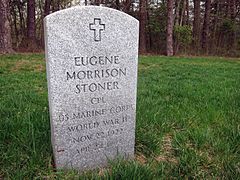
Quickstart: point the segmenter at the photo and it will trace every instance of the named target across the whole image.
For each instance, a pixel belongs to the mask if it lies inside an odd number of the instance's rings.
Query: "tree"
[[[52,3],[53,4],[52,7],[53,10],[51,11],[55,12],[60,10],[60,6],[61,0],[53,0]]]
[[[44,17],[48,15],[50,12],[50,6],[51,0],[45,0],[44,9]]]
[[[27,36],[31,41],[35,41],[36,36],[35,32],[36,34],[35,18],[35,0],[28,0],[27,9]]]
[[[185,18],[186,4],[186,0],[182,0],[182,6],[181,10],[180,23],[178,24],[183,25],[185,24]]]
[[[208,50],[210,49],[208,49],[209,43],[208,38],[209,34],[210,18],[210,12],[211,4],[211,0],[205,0],[205,6],[204,21],[203,25],[202,38],[202,47],[204,51],[204,52],[208,54]]]
[[[139,13],[140,19],[140,42],[139,49],[140,53],[144,54],[145,52],[146,54],[146,31],[147,17],[146,2],[146,0],[140,0],[140,11],[139,9],[140,15]]]
[[[100,0],[95,0],[95,5],[98,6],[100,5]]]
[[[44,29],[43,20],[46,16],[50,14],[50,10],[51,0],[45,0],[44,3],[43,9],[41,12],[41,18],[40,16],[41,20],[41,31],[39,37],[40,35],[40,43],[41,47],[45,48],[44,47]],[[43,11],[43,14],[42,12]]]
[[[116,5],[115,3],[115,9],[120,10],[120,1],[118,0],[115,1]]]
[[[125,0],[124,3],[123,11],[128,14],[130,14],[131,0]]]
[[[21,39],[25,34],[25,29],[26,31],[25,25],[24,12],[23,8],[24,9],[25,2],[21,2],[20,0],[18,1],[17,1],[18,15],[19,13],[20,23],[20,27]]]
[[[173,54],[173,0],[168,0],[167,5],[167,23],[168,21],[167,26],[167,47],[166,45],[167,56],[172,56]]]
[[[0,0],[0,54],[10,53],[13,52],[12,45],[11,30],[10,23],[8,18],[10,17],[9,4],[9,0]]]
[[[24,38],[23,39],[20,46],[20,51],[33,52],[39,51],[38,48],[36,40],[36,22],[35,17],[36,19],[35,12],[35,0],[27,0],[27,31]]]
[[[175,22],[174,23],[175,25],[179,25],[179,12],[180,8],[181,0],[177,0],[175,3],[175,13],[174,20]]]
[[[236,10],[236,0],[230,0],[229,4],[230,8],[229,8],[231,13],[230,14],[230,18],[233,26],[230,36],[230,41],[231,45],[230,46],[231,48],[235,48],[236,44],[236,33],[235,26]]]
[[[189,15],[190,17],[189,10],[189,0],[187,0],[186,3],[186,13],[185,20],[185,24],[187,25],[191,24],[189,22]]]
[[[193,29],[193,41],[195,48],[196,46],[195,50],[199,48],[200,34],[200,0],[194,0],[194,14]]]

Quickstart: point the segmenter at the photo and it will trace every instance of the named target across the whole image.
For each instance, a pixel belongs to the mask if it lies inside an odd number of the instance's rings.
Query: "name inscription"
[[[87,56],[83,57],[83,56],[74,57],[74,63],[75,67],[79,67],[84,67],[84,70],[81,68],[81,70],[73,71],[67,71],[66,74],[66,80],[69,81],[79,80],[81,83],[75,85],[75,92],[76,94],[88,92],[95,92],[108,91],[117,90],[121,88],[121,86],[118,80],[127,76],[127,67],[123,67],[120,62],[119,56],[115,55],[116,56],[93,56],[89,57]],[[101,80],[101,82],[91,82],[89,83],[90,80],[94,80],[97,81]],[[84,83],[84,79],[88,81],[88,83]],[[96,67],[96,69],[93,68]],[[88,68],[90,69],[85,69]]]

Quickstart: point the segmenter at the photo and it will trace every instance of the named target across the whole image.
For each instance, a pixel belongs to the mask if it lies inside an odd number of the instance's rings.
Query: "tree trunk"
[[[131,0],[126,0],[124,4],[124,9],[123,9],[125,13],[130,14]]]
[[[120,10],[120,4],[119,0],[116,0],[116,8],[114,9]]]
[[[45,0],[44,7],[43,14],[41,18],[41,24],[42,22],[41,30],[40,41],[40,45],[43,49],[44,47],[44,29],[43,20],[46,16],[50,14],[50,8],[51,0]]]
[[[100,0],[95,0],[95,5],[98,6],[100,5]]]
[[[18,41],[19,43],[19,33],[17,23],[18,25],[17,19],[17,15],[16,11],[18,10],[15,9],[15,5],[12,5],[12,10],[11,10],[13,14],[12,13],[13,17],[14,31],[15,31],[14,36],[15,34],[15,41],[14,41],[12,36],[12,43],[16,45],[14,45],[16,48]]]
[[[235,20],[236,14],[236,0],[230,0],[230,13],[231,11],[230,16],[231,20],[233,24],[234,27],[236,24]],[[235,28],[233,28],[231,33],[230,36],[230,48],[231,48],[235,49],[236,47],[236,32]]]
[[[60,0],[53,0],[53,12],[59,11],[60,9]]]
[[[209,40],[208,42],[209,34],[210,18],[210,14],[211,0],[205,0],[205,8],[204,21],[203,25],[202,38],[202,47],[205,53],[208,54],[208,46]]]
[[[0,54],[11,53],[13,52],[12,46],[11,29],[10,23],[8,18],[10,17],[9,4],[9,0],[0,0]]]
[[[173,0],[168,0],[167,7],[167,44],[166,46],[167,56],[172,56],[173,54]]]
[[[146,4],[146,0],[140,0],[140,16],[139,14],[140,18],[140,41],[139,50],[141,54],[147,53],[146,52],[146,29],[147,17]]]
[[[30,41],[30,45],[33,46],[36,44],[36,33],[35,16],[35,0],[28,0],[27,9],[27,39]],[[31,47],[30,48],[31,50]]]
[[[226,5],[226,11],[225,16],[228,18],[230,18],[231,14],[231,0],[227,0]]]
[[[219,2],[217,1],[215,2],[214,3],[214,16],[212,24],[213,28],[212,27],[211,43],[211,49],[215,55],[217,53],[218,45],[218,29],[219,13]]]
[[[17,4],[18,10],[20,21],[20,28],[21,38],[25,36],[25,28],[26,30],[25,26],[25,22],[23,14],[23,2],[22,4],[19,0]]]
[[[193,41],[195,49],[196,50],[198,50],[199,46],[200,36],[200,25],[201,27],[200,22],[200,0],[194,0],[194,15],[193,30]]]
[[[184,23],[185,19],[185,15],[186,7],[186,0],[183,0],[182,5],[181,14],[180,19],[180,23],[179,23],[181,26],[184,25],[185,21]]]
[[[50,14],[50,6],[51,0],[45,0],[44,9],[44,17]]]
[[[150,26],[147,26],[147,30],[145,31],[147,31],[146,38],[146,49],[149,50],[151,49],[152,44],[151,33],[152,35],[151,28]],[[150,22],[150,16],[148,10],[147,13],[147,22]]]
[[[189,0],[186,0],[186,11],[185,24],[187,25],[191,24],[189,22]]]
[[[28,0],[27,3],[27,32],[20,45],[19,50],[22,51],[31,52],[35,52],[39,51],[36,41],[36,33],[35,16],[35,0]]]
[[[174,20],[175,18],[174,22],[175,20],[175,25],[179,25],[179,12],[181,1],[182,0],[178,0],[175,4],[175,16]]]

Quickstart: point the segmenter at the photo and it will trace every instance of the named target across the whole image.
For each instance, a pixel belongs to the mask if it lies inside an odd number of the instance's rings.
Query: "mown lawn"
[[[177,178],[184,179],[188,178],[207,179],[240,179],[240,59],[212,58],[173,58],[149,56],[140,58],[139,67],[137,113],[136,144],[136,157],[134,161],[126,162],[120,161],[112,162],[112,165],[104,169],[79,174],[75,171],[55,171],[52,160],[52,152],[50,138],[50,127],[47,96],[47,88],[44,55],[40,54],[26,54],[22,55],[16,55],[0,56],[0,167],[0,178],[21,179],[37,179],[50,178],[71,179],[75,178],[110,179],[170,179]]]

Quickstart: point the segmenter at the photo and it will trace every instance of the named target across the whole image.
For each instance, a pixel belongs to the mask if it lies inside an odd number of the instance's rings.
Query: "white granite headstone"
[[[120,157],[130,158],[134,156],[135,132],[135,119],[136,103],[137,81],[138,47],[139,24],[138,20],[122,12],[104,7],[89,6],[85,7],[75,7],[56,12],[46,17],[44,25],[47,68],[48,90],[51,121],[52,142],[56,167],[69,169],[72,168],[82,170],[91,169],[107,165],[108,160]]]

